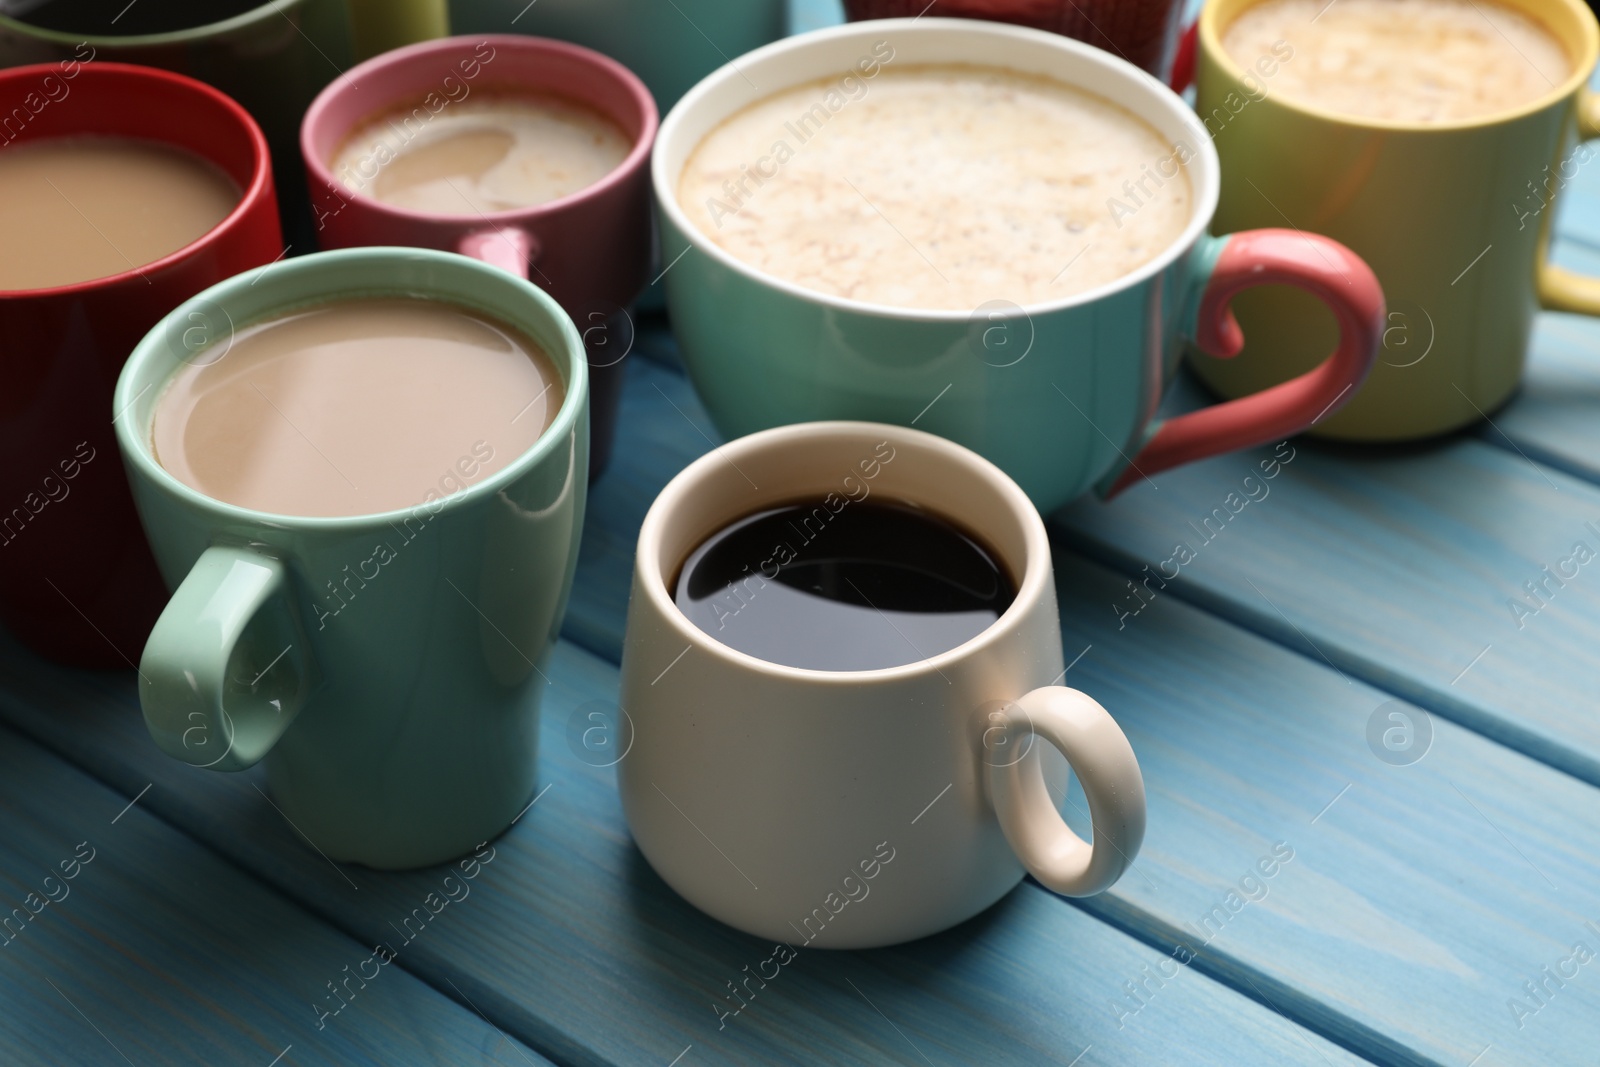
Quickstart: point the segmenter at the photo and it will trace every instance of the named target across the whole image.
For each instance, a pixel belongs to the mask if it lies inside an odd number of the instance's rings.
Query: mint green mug
[[[534,796],[541,666],[560,628],[573,577],[586,499],[588,435],[586,357],[577,329],[550,297],[525,280],[469,258],[428,250],[378,247],[315,254],[248,271],[206,290],[169,314],[135,347],[118,381],[114,398],[116,433],[140,516],[163,575],[175,591],[149,638],[140,665],[140,700],[148,730],[162,750],[185,763],[217,770],[242,770],[265,758],[273,801],[294,827],[328,858],[382,868],[410,868],[445,861],[504,830]],[[184,363],[225,354],[232,330],[339,297],[423,296],[484,314],[524,332],[547,352],[564,380],[565,399],[545,435],[510,465],[447,496],[384,514],[313,518],[261,513],[208,498],[163,470],[152,451],[151,426],[163,386]]]

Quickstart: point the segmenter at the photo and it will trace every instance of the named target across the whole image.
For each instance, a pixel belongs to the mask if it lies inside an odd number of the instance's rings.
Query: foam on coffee
[[[334,302],[247,327],[177,370],[157,403],[151,445],[160,465],[189,486],[215,499],[260,511],[297,516],[336,516],[378,513],[431,502],[480,481],[526,452],[553,422],[565,393],[554,364],[537,344],[516,330],[453,305],[417,298],[382,298]]]
[[[182,149],[159,142],[108,136],[88,135],[47,139],[11,145],[0,151],[0,290],[26,290],[68,285],[122,273],[150,264],[200,239],[233,211],[243,195],[235,183],[212,163]]]
[[[1519,108],[1551,93],[1572,73],[1572,61],[1548,28],[1523,13],[1487,0],[1296,0],[1264,0],[1243,11],[1222,33],[1223,47],[1234,60],[1248,68],[1280,42],[1288,42],[1295,51],[1272,78],[1268,92],[1354,117],[1423,123],[1465,120]]]
[[[479,97],[445,104],[437,113],[421,106],[393,111],[353,131],[333,160],[332,170],[345,187],[400,207],[437,214],[466,215],[514,210],[569,196],[597,182],[625,161],[633,142],[616,123],[592,108],[550,95],[520,94]]]
[[[993,67],[943,64],[885,68],[869,80],[834,77],[780,91],[739,111],[709,133],[693,151],[680,176],[677,199],[697,228],[727,252],[766,273],[815,291],[861,301],[907,307],[969,311],[994,299],[1024,305],[1055,300],[1114,281],[1156,257],[1176,240],[1193,215],[1188,177],[1176,162],[1157,178],[1156,167],[1174,159],[1174,146],[1130,110],[1053,79]]]

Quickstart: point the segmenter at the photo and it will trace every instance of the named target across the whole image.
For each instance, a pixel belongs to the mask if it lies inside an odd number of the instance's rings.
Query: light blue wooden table
[[[1108,895],[1068,902],[1028,881],[987,913],[950,932],[896,949],[804,954],[724,1028],[714,1013],[729,980],[767,947],[701,916],[660,883],[630,843],[609,771],[588,766],[567,742],[569,721],[614,698],[632,543],[647,504],[674,473],[706,449],[710,423],[680,372],[669,334],[645,329],[632,356],[614,467],[594,489],[575,596],[544,699],[541,800],[501,840],[471,890],[366,983],[349,978],[436,883],[438,871],[386,874],[326,862],[274,811],[259,772],[228,776],[188,769],[158,754],[141,726],[131,674],[58,670],[0,640],[0,913],[15,908],[0,943],[0,1063],[61,1064],[717,1064],[1432,1064],[1448,1067],[1600,1065],[1600,563],[1584,568],[1530,619],[1507,606],[1579,541],[1600,548],[1600,323],[1554,314],[1541,319],[1524,394],[1483,427],[1421,447],[1359,451],[1298,442],[1281,475],[1135,614],[1126,583],[1170,551],[1251,472],[1259,455],[1232,456],[1162,475],[1108,506],[1083,502],[1051,518],[1070,683],[1096,695],[1127,728],[1150,790],[1149,835],[1136,865]],[[1568,192],[1557,257],[1600,272],[1600,168],[1587,168]],[[1397,712],[1418,729],[1411,750],[1381,760],[1368,728]],[[1085,831],[1081,795],[1065,811]],[[1258,860],[1277,855],[1273,877],[1257,875]]]

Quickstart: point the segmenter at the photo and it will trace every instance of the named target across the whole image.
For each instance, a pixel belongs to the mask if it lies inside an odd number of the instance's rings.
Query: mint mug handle
[[[988,793],[1006,839],[1029,872],[1048,889],[1073,898],[1094,895],[1110,887],[1124,873],[1141,846],[1145,830],[1146,810],[1142,775],[1129,741],[1103,706],[1080,691],[1060,686],[1046,686],[1032,691],[988,717],[982,745],[988,769]],[[1026,759],[1035,737],[1052,743],[1066,758],[1084,788],[1094,833],[1091,845],[1066,826],[1048,792],[1039,761]]]
[[[1220,238],[1201,238],[1199,280],[1203,280],[1193,338],[1200,350],[1219,358],[1234,358],[1244,346],[1243,333],[1228,304],[1240,291],[1260,285],[1290,285],[1315,295],[1331,310],[1339,326],[1339,341],[1333,353],[1313,369],[1263,391],[1154,423],[1146,430],[1144,444],[1125,469],[1114,471],[1101,483],[1100,492],[1107,500],[1150,474],[1201,459],[1280,440],[1303,431],[1349,400],[1370,370],[1382,341],[1386,307],[1380,284],[1368,264],[1347,247],[1327,237],[1285,229],[1248,230]]]
[[[193,766],[230,771],[247,769],[265,756],[301,711],[310,689],[310,664],[307,644],[287,595],[284,564],[251,548],[217,545],[206,549],[167,604],[147,642],[140,664],[140,703],[150,735],[166,754]]]

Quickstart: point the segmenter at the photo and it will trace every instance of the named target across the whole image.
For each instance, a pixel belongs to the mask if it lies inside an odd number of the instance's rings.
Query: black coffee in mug
[[[688,558],[675,581],[675,605],[701,630],[736,650],[783,666],[829,671],[871,671],[920,661],[961,645],[990,627],[1012,603],[1017,590],[990,550],[948,520],[914,506],[849,500],[833,495],[834,508],[820,499],[764,510],[735,521],[707,539]]]
[[[267,0],[137,0],[133,3],[123,0],[0,0],[0,13],[41,29],[87,36],[131,36],[177,32],[224,21],[264,5]]]

